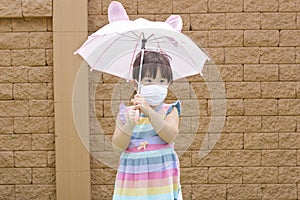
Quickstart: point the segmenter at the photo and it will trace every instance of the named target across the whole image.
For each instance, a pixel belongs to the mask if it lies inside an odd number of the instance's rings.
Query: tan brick
[[[237,0],[210,0],[208,4],[209,12],[229,12],[227,13],[234,12],[242,12],[243,10],[243,1],[241,0],[235,1]]]
[[[0,185],[0,200],[15,200],[15,186],[13,185]]]
[[[261,16],[261,29],[281,30],[288,29],[295,29],[296,27],[296,13],[262,13]]]
[[[280,33],[280,42],[279,46],[300,46],[300,30],[281,30]]]
[[[91,171],[91,183],[94,184],[105,184],[104,175],[104,169],[94,169],[92,170]]]
[[[191,84],[192,88],[192,91],[194,91],[198,98],[202,99],[203,98],[209,98],[209,92],[207,86],[207,84],[203,82],[199,82],[195,83],[195,82]]]
[[[13,118],[2,118],[1,116],[0,121],[0,134],[8,134],[13,133],[13,127],[14,125]]]
[[[255,46],[253,47],[262,46],[269,46],[267,47],[274,46],[278,46],[279,42],[279,30],[245,30],[244,33],[244,46]],[[265,0],[264,2],[266,2]]]
[[[226,151],[226,160],[227,166],[260,166],[261,164],[261,151],[257,150],[228,150],[230,151]]]
[[[53,66],[53,49],[46,49],[46,66]]]
[[[31,182],[31,169],[29,168],[0,168],[0,184],[30,184]]]
[[[176,150],[177,153],[179,158],[180,166],[181,168],[185,168],[193,166],[192,165],[192,157],[193,151],[180,151]]]
[[[224,64],[225,62],[225,53],[224,48],[205,48],[206,53],[208,54],[212,61],[213,62],[216,64]]]
[[[227,185],[226,190],[227,198],[225,198],[229,200],[242,199],[261,199],[262,195],[262,193],[261,186],[258,184],[230,184],[232,185]]]
[[[260,0],[245,0],[244,3],[244,11],[247,12],[263,12],[274,11],[278,11],[278,0],[272,0],[268,1]]]
[[[103,135],[91,135],[90,138],[90,147],[91,151],[95,152],[96,151],[104,151],[105,146],[104,141],[105,143],[105,136]]]
[[[288,183],[292,184],[293,183],[298,183],[300,180],[300,167],[279,167],[279,183]]]
[[[28,80],[28,71],[27,67],[0,67],[0,82],[4,82],[17,83],[27,82]]]
[[[246,167],[244,168],[243,169],[243,183],[250,184],[264,184],[277,183],[278,181],[278,168],[276,167]]]
[[[191,199],[192,197],[192,185],[181,185],[181,189],[183,194],[183,199]]]
[[[12,31],[11,20],[12,19],[1,18],[0,21],[0,32],[8,32]]]
[[[244,148],[247,149],[278,149],[278,134],[276,133],[245,133],[244,136]]]
[[[0,58],[1,56],[0,62],[0,66],[10,66],[11,64],[11,57],[10,50],[0,50]]]
[[[291,199],[297,199],[297,188],[296,184],[266,184],[262,185],[263,196],[262,197],[263,200],[272,199],[286,199],[284,200]]]
[[[295,48],[291,47],[263,47],[261,48],[260,49],[260,63],[277,63],[294,63],[296,62],[295,57],[296,59],[296,55]]]
[[[300,115],[300,99],[279,99],[278,103],[278,107],[279,115]]]
[[[173,1],[172,5],[173,9],[173,13],[205,13],[208,11],[207,2],[209,1],[205,0],[189,0],[191,1],[183,0],[175,0],[177,1]]]
[[[260,132],[261,128],[261,117],[257,116],[228,116],[226,120],[226,132]]]
[[[55,148],[55,138],[54,134],[34,134],[36,135],[32,135],[32,150],[54,150]]]
[[[55,118],[53,117],[48,117],[48,129],[49,127],[48,133],[55,133]]]
[[[297,150],[297,166],[299,166],[300,164],[300,150]]]
[[[260,13],[226,13],[226,29],[260,29]],[[220,5],[222,5],[221,3]]]
[[[28,116],[28,111],[29,105],[28,107],[28,102],[24,101],[0,101],[0,109],[1,111],[0,115],[1,117],[16,116]]]
[[[20,32],[27,31],[47,31],[46,18],[13,18],[12,21],[12,27],[13,31],[22,31]]]
[[[55,185],[17,185],[15,191],[16,195],[16,199],[28,200],[37,199],[56,199],[56,190]]]
[[[221,78],[222,81],[227,81],[225,82],[232,81],[242,81],[243,79],[243,66],[241,65],[217,65],[216,68],[212,69],[210,66],[209,71],[209,75],[208,77],[209,81],[217,81]]]
[[[191,29],[194,30],[210,30],[221,29],[225,29],[225,14],[191,14]]]
[[[31,143],[32,138],[30,134],[22,135],[24,134],[12,134],[10,135],[1,135],[0,138],[1,138],[0,143],[1,144],[0,149],[3,150],[31,150],[32,142]]]
[[[55,151],[48,151],[47,160],[47,167],[55,167]]]
[[[259,59],[260,57],[259,52],[259,48],[253,47],[226,47],[225,50],[225,63],[232,64],[255,64],[259,63]]]
[[[14,132],[17,133],[47,133],[48,131],[48,118],[46,117],[18,117],[14,118]]]
[[[28,0],[22,0],[22,12],[24,17],[51,17],[52,15],[52,0],[38,0],[34,1]]]
[[[209,46],[212,47],[220,47],[238,46],[243,46],[243,31],[241,30],[212,30],[210,31],[209,32]]]
[[[1,168],[10,167],[14,167],[13,152],[11,151],[1,151],[0,154],[0,166]],[[0,137],[1,139],[1,135]]]
[[[211,200],[213,199],[216,200],[226,199],[226,185],[222,184],[193,184],[192,187],[192,199]]]
[[[30,35],[30,48],[34,49],[43,48],[53,48],[53,43],[52,32],[31,32]]]
[[[33,168],[32,173],[32,183],[35,184],[40,184],[55,185],[55,176],[56,178],[55,172],[55,168]]]
[[[299,149],[300,147],[300,135],[297,133],[280,133],[279,136],[279,148],[282,149]]]
[[[0,18],[11,17],[22,17],[22,1],[20,0],[10,1],[12,0],[3,0],[1,1],[0,12]]]
[[[259,83],[260,82],[226,82],[226,94],[227,98],[240,98],[238,99],[247,98],[260,98],[261,96],[261,87]]]
[[[102,14],[102,2],[106,2],[107,1],[95,0],[89,0],[88,3],[88,13],[91,14],[96,14],[94,15]]]
[[[47,99],[47,84],[45,83],[23,83],[19,84],[14,84],[14,99],[21,99],[32,100],[30,99],[40,100]]]
[[[226,166],[226,152],[219,150],[212,150],[207,156],[203,158],[200,158],[199,152],[193,152],[192,155],[192,165],[193,167],[206,166]]]
[[[151,0],[153,1],[147,0],[138,0],[137,2],[138,14],[142,14],[159,13],[172,13],[172,1],[170,0],[164,0],[166,1],[158,0]]]
[[[226,112],[226,100],[224,99],[216,99],[210,100],[209,98],[208,103],[208,115],[211,116],[225,116]]]
[[[245,115],[277,115],[278,110],[277,105],[277,100],[275,99],[245,99],[244,102]]]
[[[296,83],[294,82],[262,82],[261,85],[262,97],[265,98],[295,98],[296,96]]]
[[[295,166],[296,164],[296,150],[262,150],[262,166]]]
[[[300,9],[300,1],[298,0],[279,0],[279,11],[299,11]]]
[[[120,99],[120,97],[119,95],[115,95],[115,98],[112,99],[113,95],[113,91],[115,87],[118,87],[118,85],[114,84],[98,84],[96,89],[96,93],[94,94],[95,96],[95,100],[111,100]],[[93,95],[92,93],[91,95]],[[92,98],[93,100],[93,97]]]
[[[47,83],[47,97],[48,101],[49,99],[54,100],[54,88],[53,83]]]
[[[279,70],[280,74],[279,75],[279,79],[282,81],[299,81],[300,79],[300,66],[298,63],[297,65],[291,64],[287,65],[281,64],[283,65],[279,65]]]
[[[210,167],[209,170],[209,182],[210,184],[221,183],[223,184],[228,183],[228,184],[233,183],[242,183],[242,177],[243,169],[240,167]]]
[[[243,147],[244,140],[243,135],[242,133],[221,133],[221,136],[220,134],[217,144],[212,148],[215,149],[221,149],[219,150],[229,149],[233,150],[234,149],[242,149]]]
[[[112,199],[113,197],[112,198],[113,194],[112,191],[114,190],[114,186],[112,185],[93,185],[91,186],[92,190],[91,188],[92,192],[91,195],[92,199],[102,199],[100,198],[107,199]]]
[[[195,167],[191,168],[182,168],[180,169],[181,179],[181,183],[184,184],[193,184],[208,183],[208,168],[206,167],[200,167],[194,168]]]
[[[243,99],[227,99],[226,102],[227,106],[227,110],[226,111],[227,115],[231,116],[236,115],[243,115],[244,113],[244,108]]]
[[[125,0],[120,0],[119,2],[122,4],[125,9],[128,15],[129,14],[137,14],[138,8],[138,3],[137,1]],[[106,10],[108,10],[108,6],[111,1],[109,0],[103,0],[102,3],[102,11],[104,15],[106,15],[108,11]],[[101,4],[101,1],[99,1],[99,4]],[[147,9],[148,8],[146,4]],[[100,13],[95,13],[98,14]]]
[[[47,151],[16,151],[14,152],[14,156],[15,166],[18,167],[46,167],[47,165]]]
[[[0,33],[0,48],[3,49],[25,49],[29,48],[29,34],[27,33]]]
[[[49,116],[54,116],[54,102],[51,100],[33,100],[29,101],[29,115],[33,117],[42,116],[44,117]]]
[[[264,64],[262,65],[249,65],[245,64],[244,67],[244,81],[278,81],[279,71],[278,65],[273,64],[273,65]]]
[[[3,100],[9,100],[13,98],[13,85],[11,84],[0,84],[0,99]]]
[[[30,66],[41,66],[45,65],[45,49],[29,49],[27,50],[12,50],[11,54],[12,60],[12,65],[19,66],[29,65]]]
[[[199,46],[202,47],[207,47],[208,45],[208,32],[206,31],[183,31],[182,33],[189,37],[194,42]]]
[[[296,119],[295,117],[287,116],[262,116],[262,131],[265,132],[295,132],[296,130]]]
[[[115,120],[112,118],[100,118],[99,120],[99,124],[101,128],[102,129],[104,134],[112,135],[114,133],[115,125]]]

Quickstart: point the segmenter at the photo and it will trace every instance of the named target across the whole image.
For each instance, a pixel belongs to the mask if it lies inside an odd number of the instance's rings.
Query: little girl
[[[178,101],[172,104],[166,104],[163,102],[167,95],[168,87],[172,82],[173,78],[168,56],[164,54],[152,51],[145,51],[144,55],[141,79],[141,92],[132,99],[133,106],[127,107],[121,105],[119,114],[117,118],[115,130],[112,140],[114,148],[122,151],[119,162],[118,170],[115,182],[115,186],[113,200],[177,200],[182,199],[181,187],[180,182],[179,160],[174,148],[174,141],[179,131],[180,102]],[[138,81],[141,52],[136,57],[133,67],[133,85],[137,90],[136,79]],[[139,110],[140,115],[138,121],[136,118],[136,110]]]

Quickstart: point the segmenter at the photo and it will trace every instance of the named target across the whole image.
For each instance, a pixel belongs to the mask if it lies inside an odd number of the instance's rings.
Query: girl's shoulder
[[[175,101],[177,102],[171,103],[164,103],[163,108],[166,112],[166,116],[167,115],[174,109],[174,107],[176,108],[178,112],[178,116],[180,116],[181,112],[181,104],[179,100]]]

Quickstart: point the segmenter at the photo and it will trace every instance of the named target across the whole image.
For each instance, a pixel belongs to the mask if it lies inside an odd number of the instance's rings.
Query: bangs
[[[154,79],[156,78],[158,68],[160,71],[161,77],[167,79],[169,83],[173,81],[173,76],[172,72],[171,67],[166,65],[154,63],[150,63],[148,64],[143,64],[142,68],[141,79],[142,79],[145,77],[150,77]],[[139,66],[137,66],[133,68],[133,79],[139,80]]]

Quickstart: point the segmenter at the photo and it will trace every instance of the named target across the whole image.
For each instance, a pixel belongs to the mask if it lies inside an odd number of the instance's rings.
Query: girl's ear
[[[179,32],[181,32],[183,26],[182,17],[181,19],[180,15],[171,15],[165,22],[169,24],[171,26],[176,30]]]
[[[138,87],[137,80],[133,79],[131,80],[130,81],[130,82],[133,87],[136,92]]]
[[[129,20],[129,18],[126,12],[126,11],[120,2],[114,1],[112,1],[109,6],[108,9],[108,15],[109,23],[115,22],[116,21],[125,20]]]

